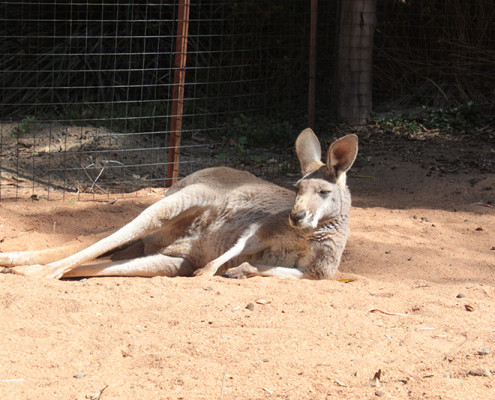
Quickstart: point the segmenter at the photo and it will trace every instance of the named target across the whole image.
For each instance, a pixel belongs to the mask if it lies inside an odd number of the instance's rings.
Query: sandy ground
[[[68,281],[55,281],[0,274],[0,392],[2,399],[335,399],[495,399],[495,175],[473,169],[458,173],[436,173],[405,157],[384,157],[364,151],[348,180],[353,193],[352,232],[338,276],[330,281],[300,281],[258,277],[239,281],[222,278],[98,278]],[[98,199],[79,197],[33,201],[28,198],[10,199],[5,194],[0,203],[0,251],[39,249],[85,240],[83,236],[119,227],[160,197],[160,190],[147,191],[135,196]]]

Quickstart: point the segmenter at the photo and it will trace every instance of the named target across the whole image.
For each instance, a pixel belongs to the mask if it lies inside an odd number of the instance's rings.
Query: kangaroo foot
[[[23,266],[18,266],[11,268],[10,268],[12,273],[19,275],[26,276],[45,277],[48,272],[50,272],[50,271],[46,269],[44,265],[25,265]]]
[[[229,278],[240,279],[247,278],[253,276],[258,275],[258,270],[248,262],[245,262],[234,268],[231,268],[224,272],[224,276]]]
[[[59,279],[63,276],[63,272],[59,269],[55,269],[51,268],[46,265],[27,265],[25,266],[18,266],[11,268],[12,272],[17,275],[37,277],[42,278],[55,279]]]

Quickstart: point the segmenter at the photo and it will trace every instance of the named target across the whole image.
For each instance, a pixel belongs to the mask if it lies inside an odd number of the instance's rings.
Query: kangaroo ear
[[[309,127],[299,134],[295,145],[296,151],[300,164],[303,176],[307,174],[314,171],[324,165],[321,161],[321,147],[318,139],[314,133]]]
[[[331,173],[338,179],[344,173],[350,169],[356,158],[358,150],[358,136],[351,134],[338,139],[330,145],[327,156],[327,166]]]

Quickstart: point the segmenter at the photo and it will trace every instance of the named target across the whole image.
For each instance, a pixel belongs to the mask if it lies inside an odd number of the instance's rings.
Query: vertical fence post
[[[345,122],[351,124],[365,124],[369,118],[372,108],[372,64],[373,42],[376,20],[376,0],[340,0],[340,26],[338,42],[339,46],[338,53],[337,80],[338,116]]]
[[[315,97],[316,75],[316,64],[317,60],[316,55],[317,29],[318,0],[311,0],[310,25],[310,42],[309,65],[309,74],[308,97],[308,124],[311,129],[315,129]]]
[[[176,40],[174,78],[172,105],[172,111],[170,131],[169,155],[168,160],[167,187],[172,185],[178,180],[180,149],[180,144],[182,125],[185,80],[188,36],[189,20],[190,0],[179,0],[178,9],[177,34]]]

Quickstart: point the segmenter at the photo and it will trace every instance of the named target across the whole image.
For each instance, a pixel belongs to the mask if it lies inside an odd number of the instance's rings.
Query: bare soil
[[[3,399],[368,399],[495,399],[495,203],[494,144],[492,140],[453,140],[447,137],[406,138],[391,134],[362,131],[360,156],[348,179],[353,194],[352,231],[339,274],[331,281],[255,278],[237,281],[224,278],[99,278],[59,281],[28,278],[0,273],[0,394]],[[151,189],[128,196],[91,197],[53,194],[48,202],[42,194],[30,200],[31,191],[19,191],[19,199],[2,198],[0,205],[0,252],[39,249],[87,240],[85,236],[122,226],[163,194],[162,189]]]

